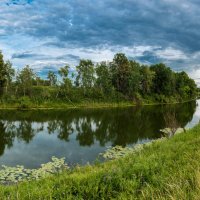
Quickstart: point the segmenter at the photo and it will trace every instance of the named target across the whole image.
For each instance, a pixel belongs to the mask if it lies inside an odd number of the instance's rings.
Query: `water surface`
[[[61,157],[66,157],[66,162],[70,165],[91,163],[97,158],[98,154],[102,152],[106,149],[111,146],[119,145],[123,146],[132,145],[139,143],[143,143],[163,136],[159,130],[165,127],[165,122],[164,117],[165,113],[171,111],[175,112],[180,126],[185,127],[192,127],[199,121],[200,115],[200,109],[197,102],[172,105],[152,106],[137,107],[117,108],[95,109],[91,109],[47,111],[0,111],[0,165],[6,165],[10,166],[23,165],[28,168],[38,168],[40,164],[48,162],[52,156]]]

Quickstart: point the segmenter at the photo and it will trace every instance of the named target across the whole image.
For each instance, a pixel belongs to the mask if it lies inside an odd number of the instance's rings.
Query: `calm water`
[[[134,107],[129,108],[101,109],[92,109],[48,111],[0,111],[0,165],[6,165],[10,166],[23,165],[28,168],[35,168],[40,166],[40,164],[48,162],[52,156],[61,157],[65,157],[68,164],[72,165],[76,163],[83,164],[94,161],[100,152],[103,152],[107,147],[111,146],[120,145],[124,146],[133,144],[142,143],[161,137],[160,129],[165,127],[165,121],[162,115],[170,110],[177,112],[177,119],[183,128],[185,126],[189,127],[194,126],[200,119],[200,101],[182,104],[159,106],[146,106],[138,108]]]

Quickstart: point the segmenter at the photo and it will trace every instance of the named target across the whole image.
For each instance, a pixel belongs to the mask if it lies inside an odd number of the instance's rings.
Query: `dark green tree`
[[[130,73],[130,67],[128,58],[123,53],[119,53],[115,55],[113,61],[111,65],[112,79],[113,86],[115,87],[117,91],[122,93],[126,95],[128,92],[129,81]]]
[[[134,97],[135,94],[139,92],[140,87],[141,79],[142,78],[140,72],[140,64],[134,61],[130,61],[129,66],[130,64],[130,72],[128,80],[128,93],[130,97]]]
[[[197,94],[197,87],[194,81],[190,78],[189,77],[185,72],[179,72],[181,73],[176,73],[176,89],[179,95],[184,98],[190,99],[196,96]]]
[[[162,94],[166,96],[170,96],[175,94],[175,75],[170,68],[165,65],[166,64],[161,63],[160,64],[152,65],[150,68],[155,74],[153,81],[153,86],[154,92],[158,94]]]
[[[5,65],[2,52],[0,50],[0,96],[4,95],[3,94],[4,89],[6,82],[6,74]]]
[[[141,66],[140,72],[141,76],[141,90],[142,94],[145,94],[150,95],[152,90],[153,82],[153,80],[155,76],[155,72],[151,70],[150,69],[148,66]]]

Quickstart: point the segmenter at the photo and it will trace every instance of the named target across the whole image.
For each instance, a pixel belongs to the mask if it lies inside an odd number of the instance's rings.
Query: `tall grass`
[[[191,199],[198,200],[200,196],[200,124],[185,133],[179,134],[170,139],[160,141],[146,146],[140,151],[133,154],[129,154],[124,157],[101,164],[97,163],[93,166],[77,167],[72,171],[66,172],[37,181],[27,182],[12,186],[0,186],[0,199],[21,199],[87,199],[170,199],[172,200],[177,199],[186,200]]]

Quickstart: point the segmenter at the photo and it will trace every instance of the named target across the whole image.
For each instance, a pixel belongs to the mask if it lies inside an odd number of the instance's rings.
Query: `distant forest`
[[[192,79],[184,72],[175,72],[164,64],[163,63],[151,65],[151,66],[141,64],[135,61],[128,59],[125,54],[120,53],[116,54],[111,62],[103,62],[95,64],[90,60],[81,60],[73,73],[69,73],[70,67],[69,65],[64,66],[59,69],[58,72],[49,71],[45,80],[37,75],[31,67],[27,65],[21,71],[15,71],[10,61],[4,61],[2,52],[0,52],[0,97],[1,102],[6,102],[10,103],[31,101],[38,105],[44,102],[55,102],[55,101],[68,103],[95,102],[114,102],[129,101],[137,103],[146,102],[146,103],[157,102],[163,102],[180,101],[192,99],[197,96],[197,87],[193,79]]]

